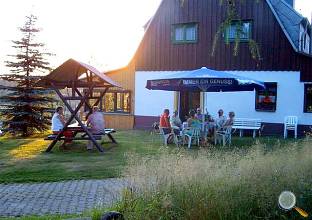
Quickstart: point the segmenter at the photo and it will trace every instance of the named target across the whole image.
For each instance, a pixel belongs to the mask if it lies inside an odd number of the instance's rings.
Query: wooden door
[[[192,109],[196,111],[196,109],[200,107],[200,92],[180,92],[180,98],[179,115],[182,121],[186,121],[186,117],[188,116],[190,110],[192,110]]]

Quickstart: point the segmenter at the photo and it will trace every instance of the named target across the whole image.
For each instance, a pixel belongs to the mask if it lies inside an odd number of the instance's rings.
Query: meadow
[[[224,147],[211,145],[189,149],[185,147],[177,148],[173,144],[166,147],[162,146],[162,138],[157,135],[151,135],[146,131],[119,131],[115,136],[119,145],[104,144],[106,151],[103,155],[96,151],[87,153],[85,142],[78,142],[68,151],[62,151],[56,147],[52,153],[44,153],[49,142],[43,141],[42,137],[32,137],[27,139],[6,137],[0,139],[0,183],[59,181],[73,179],[97,179],[117,177],[126,178],[129,182],[129,187],[124,190],[121,201],[109,208],[101,207],[86,212],[82,216],[90,216],[94,219],[99,219],[100,214],[109,210],[116,210],[121,212],[125,215],[125,219],[185,219],[189,220],[204,219],[295,219],[302,218],[294,210],[286,211],[280,209],[277,202],[279,194],[285,190],[293,191],[297,197],[297,206],[312,214],[312,160],[311,137],[298,140],[289,139],[285,140],[273,137],[264,137],[253,139],[249,137],[240,138],[235,136],[231,146]],[[71,216],[47,216],[39,217],[21,217],[22,220],[58,219],[64,219]]]

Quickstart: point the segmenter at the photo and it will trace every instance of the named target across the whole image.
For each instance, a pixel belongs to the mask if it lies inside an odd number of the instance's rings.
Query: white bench
[[[261,119],[257,119],[243,118],[235,118],[234,121],[232,128],[234,129],[238,129],[240,132],[240,137],[244,136],[243,135],[243,130],[253,130],[253,138],[257,137],[256,136],[256,131],[259,131],[259,137],[260,135],[261,123]]]

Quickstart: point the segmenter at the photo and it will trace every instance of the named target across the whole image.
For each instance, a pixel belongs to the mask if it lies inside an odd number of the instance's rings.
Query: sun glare
[[[8,71],[4,66],[4,61],[8,59],[7,54],[16,54],[12,47],[11,40],[16,40],[20,38],[17,28],[23,25],[25,16],[33,13],[39,17],[38,26],[43,29],[39,36],[41,41],[45,43],[49,51],[57,55],[50,59],[52,66],[56,67],[69,58],[73,58],[79,60],[89,63],[101,70],[108,70],[125,66],[133,55],[144,33],[143,26],[154,14],[161,0],[68,0],[64,1],[60,0],[28,0],[24,1],[20,0],[1,1],[0,12],[0,17],[2,29],[0,39],[0,46],[2,49],[0,52],[0,73],[2,74]],[[312,7],[312,0],[295,0],[296,7],[299,12],[310,19]]]
[[[9,152],[9,154],[12,158],[13,159],[19,159],[17,160],[24,159],[30,159],[34,158],[39,155],[42,151],[44,151],[47,146],[48,142],[41,139],[37,139],[29,141],[25,144],[20,145]]]
[[[5,22],[2,27],[5,32],[0,38],[0,46],[6,50],[0,52],[0,73],[4,70],[4,63],[3,61],[7,59],[6,55],[16,52],[11,47],[11,40],[19,39],[20,36],[17,27],[22,26],[24,22],[24,17],[32,12],[39,17],[37,25],[43,29],[40,35],[40,41],[46,43],[48,49],[57,55],[51,59],[54,68],[69,58],[74,58],[91,64],[101,70],[113,69],[126,65],[135,51],[144,33],[143,26],[155,12],[160,0],[133,0],[129,1],[123,0],[69,0],[63,1],[59,0],[49,1],[33,0],[23,1],[13,0],[9,1],[1,2],[0,12],[0,19]]]

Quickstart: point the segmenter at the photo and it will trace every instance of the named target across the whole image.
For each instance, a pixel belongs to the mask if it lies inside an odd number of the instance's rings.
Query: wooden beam
[[[86,132],[90,139],[100,152],[104,152],[103,148],[98,144],[93,136],[93,135],[81,121],[79,117],[77,117],[77,114],[79,110],[86,101],[86,97],[92,93],[93,87],[93,85],[92,84],[89,91],[88,91],[75,110],[72,109],[72,108],[64,98],[60,91],[56,88],[54,86],[53,83],[51,83],[52,87],[54,87],[55,88],[55,91],[59,96],[68,109],[71,113],[71,115],[67,122],[65,124],[63,129],[62,130],[53,141],[49,146],[46,151],[46,152],[50,152],[56,143],[60,138],[63,133],[67,128],[71,121],[75,118],[83,130]]]
[[[108,89],[107,87],[104,91],[102,91],[100,96],[98,100],[95,102],[93,106],[90,106],[88,102],[88,107],[92,110],[93,107],[98,105],[100,101],[104,96],[106,93]],[[87,119],[91,113],[91,112],[90,110],[86,117]]]
[[[46,152],[50,152],[53,148],[56,143],[68,126],[72,120],[72,119],[76,116],[72,114],[65,124],[63,129],[61,130],[57,136],[48,147],[46,150]],[[53,83],[51,83],[52,89],[53,87],[55,91],[66,106],[71,108],[70,106],[64,98],[61,92],[56,87],[55,88]],[[85,102],[81,101],[75,111],[77,115],[78,111],[83,104]]]

